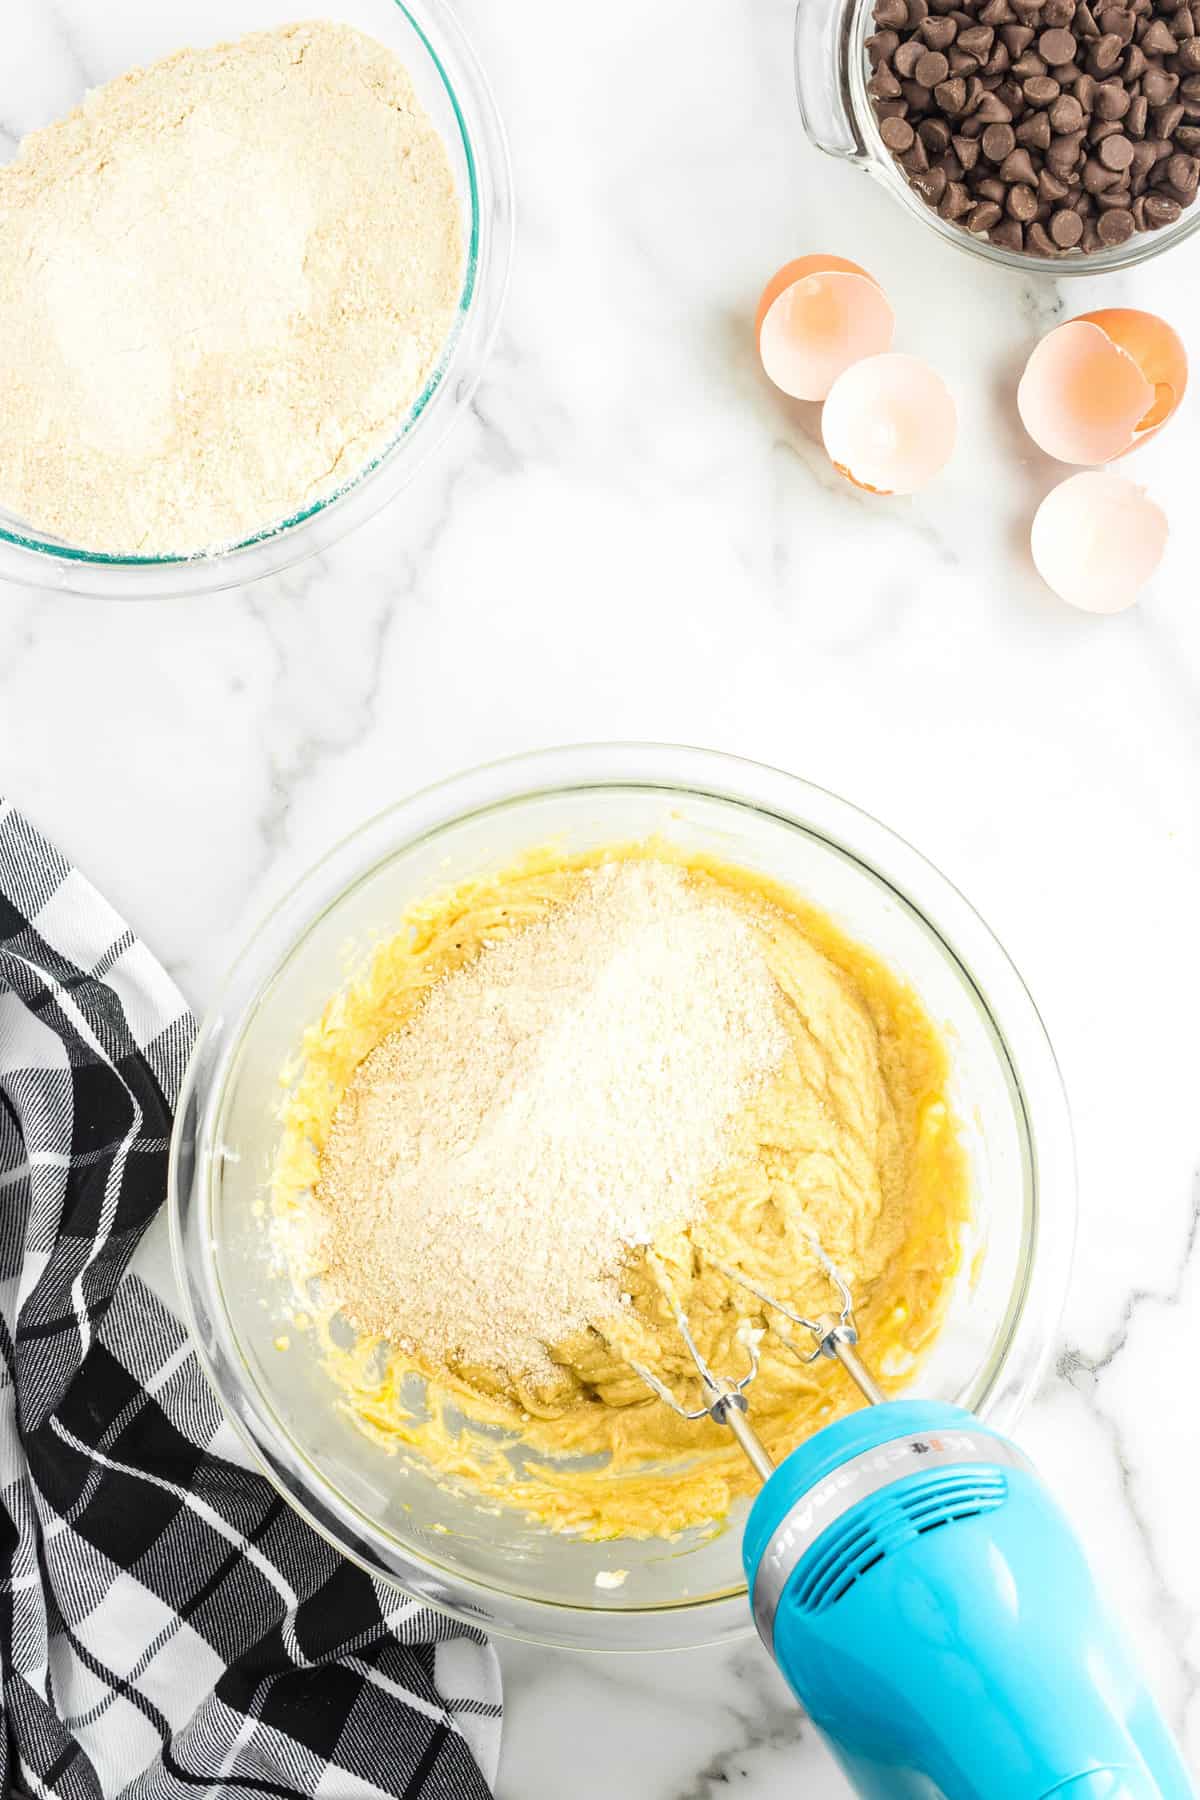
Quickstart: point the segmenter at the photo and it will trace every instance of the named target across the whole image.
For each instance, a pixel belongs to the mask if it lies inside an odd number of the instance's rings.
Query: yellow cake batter
[[[744,1333],[768,1323],[758,1303],[715,1266],[724,1262],[807,1314],[835,1309],[833,1291],[811,1244],[814,1235],[851,1283],[866,1354],[885,1388],[902,1388],[939,1328],[958,1263],[968,1204],[966,1164],[947,1099],[948,1063],[942,1041],[911,989],[801,897],[758,874],[653,841],[579,856],[541,849],[518,865],[417,904],[305,1036],[296,1068],[289,1071],[273,1200],[303,1277],[304,1221],[311,1219],[323,1145],[348,1082],[367,1054],[415,1013],[432,983],[476,956],[485,943],[520,929],[572,897],[584,870],[613,859],[654,858],[672,862],[750,921],[774,978],[790,1045],[782,1065],[735,1122],[731,1159],[707,1192],[698,1223],[632,1258],[622,1284],[633,1301],[618,1314],[551,1348],[555,1376],[518,1384],[504,1370],[430,1363],[372,1340],[339,1349],[318,1315],[325,1361],[343,1404],[381,1446],[410,1448],[479,1495],[590,1538],[669,1533],[720,1521],[755,1478],[726,1432],[709,1422],[687,1423],[649,1394],[628,1359],[649,1365],[688,1405],[698,1404],[699,1388],[662,1288],[672,1285],[712,1366],[739,1375],[745,1368]],[[833,1364],[804,1365],[768,1331],[760,1340],[762,1366],[750,1392],[753,1424],[776,1457],[858,1401],[846,1377]],[[412,1405],[413,1374],[424,1377],[423,1406]]]

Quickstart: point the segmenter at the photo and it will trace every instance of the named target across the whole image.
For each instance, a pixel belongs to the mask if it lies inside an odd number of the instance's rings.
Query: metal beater
[[[746,1391],[758,1373],[760,1361],[756,1337],[747,1333],[743,1338],[749,1367],[738,1381],[713,1370],[695,1340],[686,1314],[661,1263],[652,1254],[650,1259],[685,1346],[699,1373],[707,1403],[697,1408],[687,1408],[653,1372],[636,1361],[630,1365],[655,1394],[679,1416],[692,1422],[707,1417],[729,1429],[762,1481],[768,1481],[776,1466],[749,1420]],[[849,1284],[820,1246],[812,1245],[839,1298],[839,1311],[810,1318],[787,1305],[740,1272],[715,1259],[713,1264],[733,1283],[753,1294],[769,1314],[777,1314],[812,1336],[812,1347],[802,1349],[787,1331],[768,1319],[767,1327],[801,1362],[812,1363],[822,1356],[838,1361],[869,1403],[878,1404],[886,1397],[857,1353],[859,1339]]]

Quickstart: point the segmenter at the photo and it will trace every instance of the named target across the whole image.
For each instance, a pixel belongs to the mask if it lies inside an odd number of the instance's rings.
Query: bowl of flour
[[[162,19],[121,7],[86,46],[51,40],[25,0],[28,27],[0,79],[0,116],[12,125],[16,151],[0,168],[0,380],[0,578],[115,597],[148,597],[242,585],[323,549],[396,496],[471,397],[499,319],[511,247],[511,194],[504,134],[483,74],[441,0],[424,0],[419,13],[389,0],[336,0],[317,17],[298,18],[271,1],[173,6]]]

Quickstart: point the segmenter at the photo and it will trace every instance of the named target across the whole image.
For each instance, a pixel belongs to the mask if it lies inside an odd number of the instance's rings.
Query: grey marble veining
[[[1059,471],[1026,440],[1015,411],[1015,380],[1036,338],[1056,320],[1104,303],[1160,309],[1192,340],[1200,306],[1200,248],[1185,247],[1125,278],[1051,283],[998,272],[923,236],[883,192],[805,146],[792,94],[789,0],[662,0],[636,14],[532,0],[462,4],[510,127],[521,221],[512,295],[498,344],[470,414],[397,505],[322,558],[245,594],[131,607],[0,590],[0,781],[126,913],[201,1008],[249,923],[340,833],[394,797],[475,761],[553,741],[640,736],[708,744],[791,768],[874,811],[926,852],[977,904],[1029,982],[1064,1067],[1080,1148],[1081,1231],[1057,1361],[1018,1434],[1070,1508],[1194,1763],[1200,1770],[1200,1431],[1191,1383],[1200,1359],[1195,1018],[1200,1014],[1200,609],[1196,407],[1129,465],[1171,515],[1170,559],[1139,608],[1113,620],[1073,614],[1040,588],[1027,559],[1028,518]],[[500,1800],[832,1799],[846,1789],[753,1640],[729,1650],[604,1662],[503,1645],[508,1707]],[[789,405],[760,379],[750,328],[761,283],[787,257],[823,247],[860,260],[884,281],[898,312],[897,344],[938,364],[959,401],[960,444],[945,477],[914,501],[877,500],[842,484],[822,456],[815,408]],[[0,147],[78,101],[84,86],[171,46],[173,11],[144,1],[10,0],[0,81]],[[212,38],[265,20],[270,0],[221,0],[207,9]]]

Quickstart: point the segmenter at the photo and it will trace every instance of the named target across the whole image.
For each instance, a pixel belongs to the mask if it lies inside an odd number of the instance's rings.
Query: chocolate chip
[[[924,172],[914,176],[912,184],[930,206],[937,207],[948,185],[948,178],[944,169],[933,167]]]
[[[1011,119],[1011,111],[995,92],[985,90],[974,102],[970,118],[962,128],[972,135],[981,135],[986,126],[996,123],[1008,124]]]
[[[872,69],[877,69],[880,65],[896,56],[900,47],[899,35],[894,31],[886,31],[873,34],[866,39],[866,46]]]
[[[1134,153],[1130,168],[1130,179],[1135,186],[1139,184],[1144,185],[1145,181],[1157,160],[1154,144],[1143,141],[1134,144]]]
[[[1129,139],[1119,133],[1105,138],[1098,148],[1098,158],[1105,168],[1119,173],[1128,169],[1133,159],[1134,147]]]
[[[1150,123],[1154,136],[1159,139],[1173,138],[1184,117],[1184,107],[1178,103],[1151,109]]]
[[[1146,72],[1148,65],[1147,59],[1139,47],[1135,45],[1128,49],[1123,60],[1122,68],[1126,83],[1131,84]]]
[[[877,26],[883,28],[899,28],[907,26],[908,16],[906,0],[876,0],[874,11],[874,19]]]
[[[1151,106],[1160,106],[1170,101],[1179,89],[1179,78],[1171,72],[1159,68],[1147,69],[1142,79],[1142,92]]]
[[[1048,72],[1048,66],[1039,54],[1030,49],[1012,63],[1012,75],[1022,81],[1037,76],[1045,76]]]
[[[913,71],[916,80],[929,89],[933,89],[946,80],[949,73],[949,65],[945,54],[939,51],[927,50],[920,57]]]
[[[958,25],[951,19],[929,17],[922,23],[919,33],[920,40],[931,50],[944,51],[956,40]]]
[[[1124,43],[1130,42],[1134,35],[1134,19],[1132,13],[1120,7],[1103,7],[1097,17],[1101,35],[1116,35]]]
[[[931,156],[937,156],[946,150],[951,140],[951,128],[945,120],[934,118],[929,118],[921,121],[917,128],[918,134]]]
[[[1048,169],[1043,169],[1038,173],[1037,186],[1039,198],[1043,203],[1054,203],[1065,199],[1070,191],[1065,182],[1062,181]]]
[[[983,133],[981,143],[984,156],[994,164],[1002,164],[1015,146],[1015,134],[1010,124],[1002,123],[988,125]]]
[[[1088,68],[1094,75],[1101,76],[1109,74],[1120,62],[1124,46],[1120,37],[1113,33],[1107,33],[1090,45],[1088,55]]]
[[[890,67],[884,63],[873,75],[867,85],[868,94],[874,99],[888,99],[900,97],[901,92],[900,85]]]
[[[1019,147],[1014,149],[1004,161],[999,172],[1002,179],[1009,184],[1021,183],[1036,187],[1037,173],[1029,153],[1025,148]]]
[[[900,154],[910,150],[914,142],[915,134],[911,125],[904,118],[892,117],[884,120],[881,129],[881,136],[884,142],[893,153]]]
[[[1025,235],[1022,225],[1011,217],[1002,220],[990,229],[989,236],[991,242],[1010,251],[1018,253],[1024,249]]]
[[[1000,35],[1012,57],[1018,58],[1033,41],[1035,34],[1031,26],[1020,25],[1009,25],[1001,28]]]
[[[952,78],[939,83],[934,90],[934,95],[942,112],[952,118],[960,116],[965,108],[967,90],[965,81],[961,78]]]
[[[1070,249],[1080,242],[1083,232],[1083,223],[1077,214],[1069,210],[1060,209],[1053,214],[1050,223],[1050,234],[1055,244],[1061,249]]]
[[[1173,56],[1177,51],[1179,46],[1166,24],[1156,18],[1147,28],[1140,41],[1143,52],[1148,55],[1152,52],[1166,56]]]
[[[1038,40],[1038,51],[1049,66],[1056,66],[1071,63],[1075,57],[1077,45],[1074,35],[1066,29],[1053,29],[1042,32]]]
[[[1074,95],[1064,94],[1054,101],[1049,111],[1049,121],[1054,131],[1061,134],[1072,132],[1082,127],[1085,117],[1084,110],[1079,101]]]
[[[1120,176],[1095,159],[1089,157],[1085,162],[1082,174],[1083,187],[1089,193],[1093,195],[1103,192],[1107,189],[1119,184]]]
[[[1019,122],[1015,128],[1017,140],[1031,149],[1046,150],[1050,147],[1052,133],[1049,115],[1044,111],[1038,111],[1030,114],[1027,118]]]
[[[1200,183],[1200,162],[1194,157],[1181,153],[1171,155],[1166,164],[1167,177],[1172,187],[1182,194],[1194,196]]]
[[[1144,211],[1147,227],[1151,229],[1158,229],[1175,223],[1181,215],[1182,209],[1177,201],[1158,195],[1146,195],[1144,203]]]
[[[966,219],[967,230],[977,234],[987,231],[1001,219],[1002,215],[1000,206],[994,202],[982,201],[973,206]]]
[[[1124,118],[1130,108],[1131,97],[1126,89],[1119,82],[1110,80],[1095,86],[1092,109],[1096,117],[1104,121],[1118,121]]]
[[[1055,254],[1056,247],[1042,223],[1035,222],[1026,228],[1025,237],[1025,248],[1034,254],[1047,257]]]
[[[1027,102],[1034,106],[1047,106],[1060,96],[1061,90],[1060,82],[1049,76],[1035,76],[1023,83],[1022,92]]]
[[[1127,135],[1139,139],[1144,136],[1147,125],[1149,109],[1148,103],[1144,96],[1137,95],[1133,98],[1124,121],[1124,127]]]
[[[1038,199],[1033,187],[1023,184],[1016,184],[1008,190],[1006,206],[1011,217],[1026,225],[1035,218],[1038,210]]]
[[[1194,36],[1181,46],[1178,53],[1178,61],[1181,69],[1189,73],[1200,71],[1200,36]]]
[[[956,136],[953,141],[955,152],[965,173],[974,169],[978,161],[980,152],[980,145],[978,141],[970,139],[961,134]]]
[[[1098,221],[1097,229],[1101,242],[1110,248],[1125,243],[1132,236],[1135,228],[1135,221],[1132,212],[1125,208],[1121,208],[1102,212]]]
[[[981,25],[975,25],[959,32],[957,40],[958,48],[978,57],[982,61],[986,60],[991,53],[996,37],[994,28]]]
[[[951,181],[945,190],[938,208],[939,214],[947,220],[954,221],[969,212],[973,204],[969,193],[961,182]]]
[[[1077,7],[1074,20],[1074,28],[1077,35],[1086,38],[1094,38],[1100,35],[1100,28],[1090,7],[1085,0],[1081,0]]]
[[[892,67],[897,74],[906,79],[911,78],[914,74],[916,66],[924,53],[919,42],[915,40],[909,40],[896,51],[892,59]]]
[[[1047,165],[1057,174],[1069,175],[1079,161],[1082,153],[1083,133],[1078,133],[1054,137],[1046,154]]]

